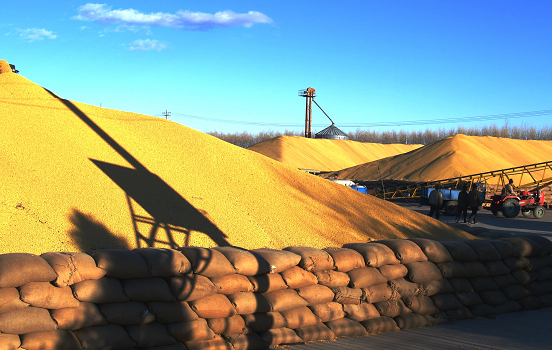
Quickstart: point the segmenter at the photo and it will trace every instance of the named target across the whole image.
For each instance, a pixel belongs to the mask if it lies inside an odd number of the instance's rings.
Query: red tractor
[[[524,217],[530,218],[531,217],[538,219],[543,218],[547,205],[544,193],[537,188],[535,191],[522,191],[517,195],[511,195],[507,196],[501,195],[493,195],[490,200],[487,201],[485,208],[491,210],[494,215],[498,217],[514,218],[518,216],[521,211]]]

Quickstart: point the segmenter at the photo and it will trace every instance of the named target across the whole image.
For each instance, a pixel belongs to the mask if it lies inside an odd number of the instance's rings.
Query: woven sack
[[[399,278],[388,282],[390,288],[396,291],[400,294],[401,297],[405,297],[409,296],[418,295],[420,292],[420,288],[418,284],[410,282],[403,278]]]
[[[413,313],[421,315],[433,315],[439,313],[440,310],[437,308],[430,297],[421,295],[413,296],[407,297],[402,299],[406,307],[412,310]],[[396,322],[402,330],[403,328],[396,319]]]
[[[170,335],[174,337],[177,341],[182,342],[197,340],[207,340],[215,338],[215,333],[210,329],[206,320],[202,318],[200,318],[194,321],[186,322],[170,323],[166,325],[167,328]]]
[[[349,286],[350,278],[348,274],[344,272],[340,272],[332,270],[324,270],[320,271],[314,272],[314,274],[317,278],[319,284],[332,288],[333,287]]]
[[[237,247],[229,246],[224,247],[217,247],[211,248],[222,253],[232,265],[236,273],[247,276],[251,276],[268,273],[272,270],[269,262],[256,252]]]
[[[247,334],[226,334],[222,336],[231,346],[232,350],[246,350],[253,349],[260,350],[269,349],[269,345],[258,335],[255,333],[251,333]]]
[[[71,332],[67,330],[55,330],[53,331],[48,331],[25,334],[21,336],[21,347],[26,350],[42,350],[46,349],[51,350],[81,350],[82,348],[80,343],[75,335]],[[1,343],[1,337],[0,339],[0,345]]]
[[[517,302],[522,306],[522,310],[532,310],[537,309],[541,307],[539,297],[532,295],[520,299],[515,301]]]
[[[151,278],[121,280],[124,292],[132,300],[145,302],[152,301],[175,302],[176,298],[173,296],[165,279],[158,277],[153,277]]]
[[[266,248],[261,248],[259,249],[255,249],[251,251],[260,255],[270,264],[271,268],[271,272],[278,273],[294,266],[297,266],[301,260],[301,256],[298,255],[289,251]]]
[[[151,313],[144,303],[133,301],[121,303],[114,303],[102,304],[98,306],[100,311],[108,323],[122,325],[128,325],[145,324],[153,322],[155,319],[155,315]]]
[[[104,326],[95,326],[73,331],[84,349],[87,350],[99,350],[123,348],[129,348],[134,346],[135,344],[122,326],[113,324],[109,324]]]
[[[75,252],[48,252],[40,255],[40,257],[47,261],[57,275],[57,277],[53,283],[57,286],[60,287],[68,286],[84,280],[95,279],[99,279],[105,275],[106,271],[97,267],[94,259],[90,256],[88,254]]]
[[[330,247],[330,248],[323,248],[332,258],[334,263],[334,270],[341,272],[347,272],[353,269],[365,266],[364,259],[361,254],[356,251],[351,249],[345,248]]]
[[[108,324],[104,317],[100,312],[95,303],[80,302],[77,308],[68,308],[53,310],[50,311],[51,317],[56,323],[59,329],[72,330],[80,329],[92,326],[98,326]]]
[[[10,350],[14,350],[19,348],[21,344],[20,338],[18,334],[1,334],[0,332],[0,344],[2,345],[3,349]]]
[[[351,337],[364,336],[368,335],[367,331],[359,322],[352,319],[347,318],[338,319],[324,323],[335,335],[337,337]]]
[[[210,296],[209,296],[189,302],[189,304],[192,309],[199,317],[204,318],[225,318],[230,317],[236,314],[236,310],[234,308],[232,304],[226,296],[221,294],[215,294]]]
[[[523,308],[520,304],[515,301],[511,300],[499,305],[495,305],[495,308],[497,312],[497,314],[501,314],[515,312],[519,311]]]
[[[149,273],[152,277],[163,277],[167,278],[176,275],[189,273],[191,270],[191,263],[182,253],[174,249],[150,247],[138,248],[134,249],[134,252],[138,253],[145,261],[147,265]]]
[[[540,235],[532,234],[528,234],[523,236],[525,237],[536,243],[540,248],[539,254],[538,255],[542,257],[544,256],[548,256],[552,254],[552,241],[551,241],[546,237]]]
[[[438,263],[447,262],[453,261],[452,257],[446,248],[442,244],[437,241],[429,239],[423,238],[410,238],[409,240],[417,244],[426,256],[428,260],[434,263]]]
[[[473,287],[467,278],[449,278],[451,279],[447,279],[454,289],[455,292],[466,292],[473,293],[474,291]]]
[[[389,300],[393,296],[394,290],[386,283],[381,283],[383,284],[374,285],[367,288],[362,288],[364,299],[369,303],[373,303],[385,301]]]
[[[299,296],[295,290],[288,289],[286,290],[282,290],[265,293],[262,294],[271,307],[271,311],[278,311],[280,312],[300,307],[307,306],[308,302],[304,299]]]
[[[405,277],[408,273],[408,270],[406,266],[402,264],[397,264],[399,265],[384,265],[377,268],[384,277],[388,280],[393,280],[399,278]]]
[[[552,265],[552,255],[545,255],[547,256],[537,257],[530,257],[529,260],[530,264],[525,268],[529,271],[537,271],[542,269],[546,267],[551,267]]]
[[[199,340],[189,341],[183,342],[187,350],[234,350],[230,344],[221,336],[215,334],[214,338],[206,340]]]
[[[315,325],[301,328],[295,329],[295,331],[300,338],[305,342],[324,341],[333,341],[336,337],[335,333],[324,324],[320,323]]]
[[[254,290],[253,285],[246,275],[239,274],[230,275],[218,277],[214,277],[210,278],[211,281],[215,286],[218,294],[226,294],[226,295],[235,293],[240,292],[253,292]]]
[[[198,319],[197,315],[191,308],[188,303],[189,302],[182,301],[178,302],[169,303],[163,302],[148,302],[147,307],[150,312],[155,315],[156,322],[165,323],[190,322]]]
[[[492,290],[498,290],[498,287],[492,278],[488,277],[476,277],[474,278],[470,278],[469,280],[473,287],[475,292],[487,291]]]
[[[168,281],[170,291],[177,300],[182,301],[190,301],[202,298],[211,295],[216,294],[217,290],[214,284],[206,277],[201,275],[191,274],[189,275],[179,275],[170,277]]]
[[[361,322],[362,325],[366,330],[369,335],[394,331],[400,330],[393,318],[384,316],[376,318],[370,319]]]
[[[264,313],[258,313],[243,315],[242,316],[245,323],[252,331],[259,333],[272,329],[287,327],[287,322],[285,318],[278,312],[268,312]]]
[[[282,328],[272,329],[262,332],[259,335],[264,341],[266,343],[271,347],[287,344],[297,344],[305,342],[299,337],[295,331],[289,328],[283,327]]]
[[[58,309],[72,307],[78,307],[79,302],[73,295],[71,288],[67,286],[63,287],[56,287],[47,282],[30,282],[20,287],[20,296],[22,301],[32,306],[48,309]]]
[[[458,261],[454,261],[450,262],[437,263],[436,266],[440,269],[441,273],[444,278],[466,278],[470,277],[470,273],[462,263]]]
[[[225,256],[219,251],[210,248],[194,247],[182,247],[177,249],[191,262],[192,270],[195,274],[199,274],[208,277],[216,277],[228,275],[236,273],[235,269]]]
[[[472,292],[456,292],[454,294],[458,300],[462,305],[467,307],[482,304],[483,300],[481,298],[478,293]]]
[[[343,304],[343,310],[347,318],[357,321],[363,321],[372,318],[376,318],[381,316],[373,304],[364,302],[358,304]]]
[[[343,245],[343,247],[355,250],[363,256],[366,266],[373,267],[378,267],[383,265],[394,264],[400,264],[400,262],[395,256],[394,252],[390,248],[385,245],[378,243],[351,243]]]
[[[534,241],[528,238],[520,236],[514,236],[510,237],[499,238],[501,240],[511,243],[516,249],[519,252],[519,256],[524,257],[537,256],[541,248],[539,248],[538,244]]]
[[[396,299],[394,300],[392,299],[387,301],[375,303],[374,305],[381,316],[394,317],[407,313],[411,312],[413,311],[406,307],[401,299]]]
[[[433,262],[429,261],[422,261],[420,262],[413,262],[405,264],[408,270],[407,279],[414,283],[425,283],[436,280],[440,280],[443,278],[441,272]]]
[[[489,276],[497,276],[507,274],[508,274],[512,271],[505,265],[503,261],[499,260],[495,260],[497,261],[488,261],[484,263],[486,269],[487,269]]]
[[[524,257],[514,258],[516,257],[509,257],[507,258],[502,260],[505,264],[510,270],[522,269],[526,267],[530,264],[530,260],[528,258]]]
[[[278,290],[287,289],[288,287],[280,273],[271,273],[267,274],[260,275],[247,277],[251,284],[254,292],[263,293],[270,292]]]
[[[413,313],[409,313],[401,315],[394,318],[395,322],[396,322],[398,327],[402,330],[406,330],[424,327],[429,326],[430,324],[427,318],[422,315]]]
[[[330,289],[335,294],[334,301],[343,304],[360,304],[363,299],[365,299],[364,293],[362,289],[343,287],[335,287]]]
[[[379,270],[373,267],[360,267],[352,270],[346,273],[349,275],[350,279],[349,287],[354,288],[364,288],[372,286],[377,284],[386,283],[387,279],[379,272]]]
[[[148,348],[169,345],[173,345],[177,343],[174,337],[170,335],[165,325],[156,322],[140,325],[135,325],[125,326],[124,328],[135,343],[137,347],[144,348]]]
[[[520,256],[519,251],[510,243],[506,241],[498,239],[491,239],[493,240],[488,240],[488,243],[492,244],[496,249],[499,253],[501,257],[501,259],[505,259],[511,257],[519,258]]]
[[[56,330],[57,326],[46,309],[31,307],[27,307],[27,308],[12,310],[0,314],[0,333],[19,334],[25,334],[34,332],[49,331]]]
[[[448,250],[452,257],[454,261],[464,262],[469,261],[477,261],[479,258],[478,254],[468,245],[464,242],[456,240],[449,241],[441,241],[440,243]],[[454,277],[460,277],[459,275]]]
[[[524,270],[518,269],[514,270],[512,270],[511,275],[516,279],[519,284],[526,285],[530,283],[534,280],[528,272]],[[538,279],[538,275],[537,273],[537,277]]]
[[[235,315],[227,318],[215,318],[207,319],[208,326],[212,329],[214,333],[219,334],[244,334],[247,330],[246,325],[243,317],[239,315]]]
[[[345,317],[344,307],[345,305],[334,302],[329,302],[331,303],[313,305],[309,307],[314,314],[321,319],[322,322],[327,322],[332,320],[339,319]],[[349,305],[354,305],[352,304],[346,304]]]
[[[304,299],[308,302],[307,306],[310,306],[320,304],[325,304],[333,301],[335,296],[332,290],[328,287],[318,284],[314,284],[316,285],[311,285],[303,287],[296,289],[296,291],[300,297]]]
[[[119,279],[142,278],[146,278],[150,277],[148,266],[146,262],[141,255],[134,251],[125,249],[101,249],[88,251],[86,253],[93,257],[96,262],[97,267],[106,271],[106,276]]]
[[[306,247],[293,246],[284,248],[285,251],[289,251],[298,255],[302,258],[297,265],[307,271],[311,272],[332,269],[334,269],[334,263],[333,259],[330,254],[323,250],[310,247]]]
[[[316,316],[308,307],[299,307],[294,309],[286,310],[281,312],[282,316],[286,319],[287,327],[292,329],[296,329],[310,326],[315,325],[321,323],[321,319]]]
[[[252,314],[257,313],[264,313],[272,311],[271,306],[263,294],[259,293],[247,292],[239,292],[227,296],[229,300],[232,304],[237,314],[242,315]]]
[[[0,288],[13,287],[18,287],[30,282],[48,282],[53,281],[57,278],[57,274],[45,260],[39,256],[33,254],[23,253],[8,253],[4,254],[0,254]]]
[[[466,240],[465,243],[471,247],[478,255],[478,260],[482,262],[500,260],[501,256],[497,249],[496,249],[494,245],[487,241],[483,240]]]
[[[541,281],[552,280],[552,268],[550,267],[545,267],[537,271],[538,274],[537,281]]]
[[[482,262],[478,261],[475,261],[471,262],[465,262],[463,263],[464,267],[468,270],[470,279],[471,278],[478,277],[488,277],[489,273],[485,266]]]
[[[503,289],[503,288],[514,284],[518,284],[518,282],[515,278],[511,273],[506,274],[497,276],[493,276],[491,277],[496,284],[499,289]]]
[[[85,280],[72,285],[71,288],[76,299],[82,302],[103,303],[108,303],[125,302],[129,300],[128,296],[124,292],[120,280],[110,277],[103,277],[97,280]]]
[[[545,281],[535,281],[528,284],[527,287],[532,293],[534,295],[538,296],[552,293],[552,280],[547,280]]]
[[[454,292],[454,289],[447,279],[443,279],[441,280],[433,281],[425,283],[418,284],[419,288],[419,294],[427,296],[430,296],[441,293],[450,293]]]
[[[508,301],[509,300],[503,292],[499,290],[494,290],[492,291],[483,291],[479,293],[479,294],[481,298],[485,304],[493,305],[494,306],[502,304]]]
[[[437,294],[430,297],[434,304],[439,310],[444,311],[452,310],[457,309],[461,309],[462,305],[458,300],[454,294],[450,293],[445,293],[443,294]]]
[[[0,288],[0,313],[6,312],[12,310],[28,307],[29,305],[25,303],[20,300],[20,296],[18,290],[14,287],[10,287],[6,288]]]
[[[283,271],[280,273],[286,285],[290,288],[295,289],[307,286],[316,285],[318,281],[314,274],[298,266],[295,266]]]
[[[376,242],[387,246],[394,252],[395,256],[402,264],[406,264],[414,262],[427,261],[428,259],[421,249],[416,243],[409,240],[399,239],[387,239],[378,241]]]

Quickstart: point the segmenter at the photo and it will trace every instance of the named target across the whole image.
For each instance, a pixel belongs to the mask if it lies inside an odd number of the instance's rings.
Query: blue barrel
[[[357,191],[362,193],[367,194],[367,187],[365,186],[351,186],[351,188]]]

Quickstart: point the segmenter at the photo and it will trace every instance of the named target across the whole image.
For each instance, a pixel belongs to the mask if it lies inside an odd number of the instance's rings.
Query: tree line
[[[514,126],[505,125],[500,127],[495,124],[478,127],[466,127],[460,126],[449,129],[441,128],[434,130],[428,128],[424,131],[409,131],[401,130],[397,132],[396,130],[386,131],[364,130],[358,129],[347,134],[350,140],[361,142],[388,144],[419,144],[426,145],[446,138],[458,134],[462,134],[470,136],[487,136],[508,138],[526,140],[552,140],[552,126],[537,127],[528,125]],[[283,133],[274,131],[266,131],[255,134],[247,133],[249,132],[233,133],[209,132],[208,134],[235,145],[246,148],[258,143],[283,135],[288,136],[303,136],[303,132],[291,131],[287,130]]]

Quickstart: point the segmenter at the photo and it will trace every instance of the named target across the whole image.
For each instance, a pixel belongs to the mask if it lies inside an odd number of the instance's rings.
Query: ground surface
[[[499,315],[495,317],[471,319],[439,326],[387,333],[365,337],[341,338],[334,342],[323,342],[285,347],[289,350],[328,350],[332,349],[353,350],[387,349],[402,350],[410,349],[417,350],[468,349],[488,350],[493,349],[500,350],[504,349],[513,350],[552,349],[552,308],[545,308],[537,310],[517,312]],[[480,232],[488,231],[504,231],[517,234],[539,234],[552,240],[552,209],[547,211],[541,220],[529,219],[520,216],[513,219],[497,218],[489,211],[483,210],[478,213],[479,224],[475,225],[459,224],[454,223],[455,217],[441,215],[441,221],[456,227],[464,228],[476,235]],[[425,214],[429,213],[429,207],[420,205],[416,203],[403,203],[396,203],[403,207]]]

